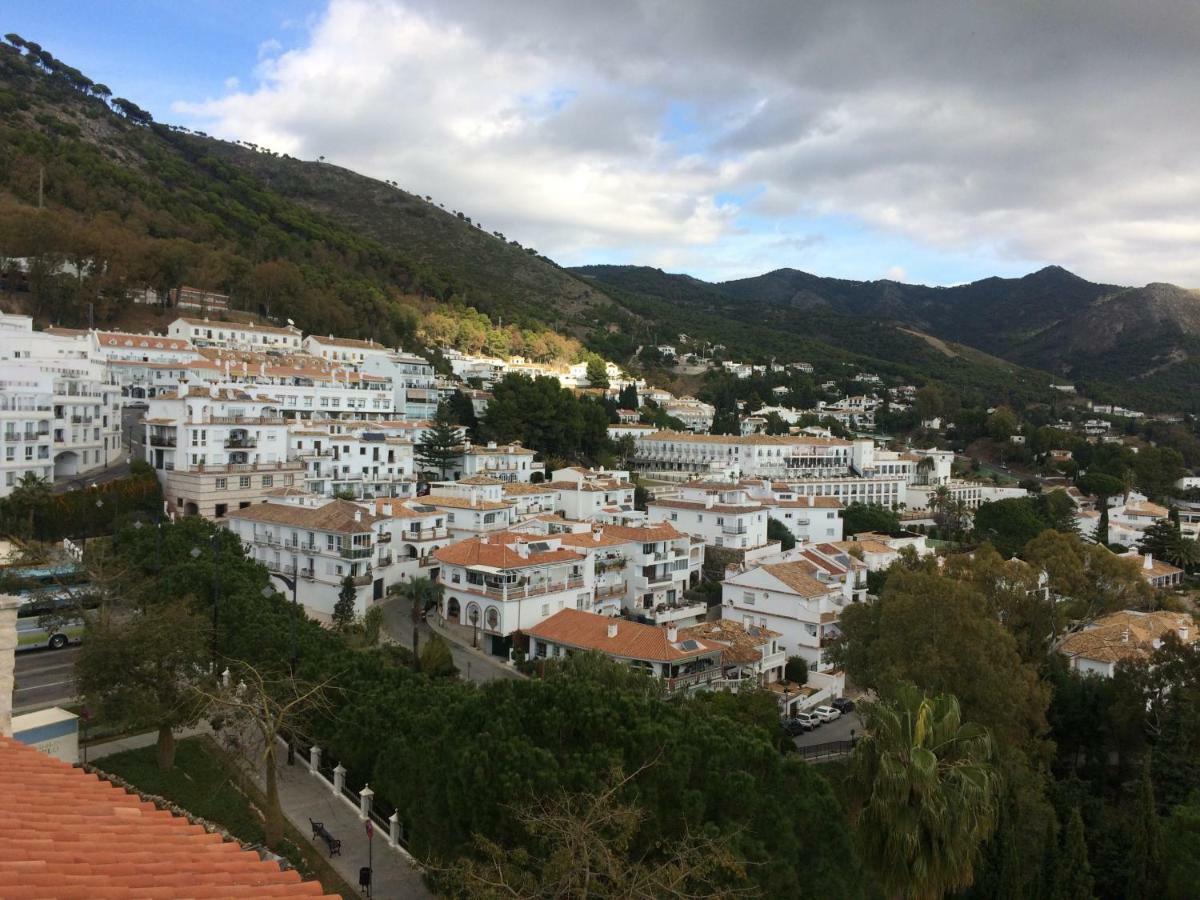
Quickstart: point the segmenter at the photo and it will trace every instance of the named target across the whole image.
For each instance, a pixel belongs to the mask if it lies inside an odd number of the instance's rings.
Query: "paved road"
[[[103,484],[126,475],[130,472],[130,461],[144,458],[144,450],[142,445],[144,430],[141,420],[145,410],[141,408],[123,407],[121,412],[122,418],[122,436],[124,451],[118,462],[106,468],[91,471],[73,476],[61,477],[52,487],[52,492],[61,493],[84,488],[94,484]]]
[[[15,712],[21,712],[69,703],[75,700],[74,665],[79,652],[79,647],[69,647],[59,650],[42,649],[22,652],[16,655],[15,675],[16,685],[13,694]]]
[[[862,731],[862,723],[857,712],[852,712],[832,722],[826,723],[813,731],[797,736],[794,740],[797,747],[810,746],[834,741],[849,740],[851,728],[859,735]]]
[[[450,646],[453,660],[463,678],[481,683],[500,678],[517,678],[521,676],[509,667],[469,648],[462,647],[451,641]],[[393,598],[384,601],[381,607],[384,613],[384,631],[404,647],[412,649],[412,630],[410,604],[404,598]],[[419,625],[419,642],[421,646],[433,635],[427,623]]]

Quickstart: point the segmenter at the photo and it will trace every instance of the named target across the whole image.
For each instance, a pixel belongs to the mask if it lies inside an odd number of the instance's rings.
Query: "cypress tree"
[[[1055,896],[1057,900],[1093,900],[1093,883],[1082,818],[1078,808],[1072,808],[1067,824],[1064,843],[1058,874]]]

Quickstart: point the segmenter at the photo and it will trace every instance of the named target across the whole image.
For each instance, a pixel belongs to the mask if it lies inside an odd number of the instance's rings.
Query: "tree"
[[[328,696],[330,678],[314,684],[287,677],[277,677],[245,661],[229,661],[230,677],[227,683],[216,690],[197,688],[201,700],[223,714],[221,731],[226,748],[252,763],[265,768],[266,806],[264,812],[264,839],[268,849],[277,849],[283,836],[284,818],[278,791],[278,735],[301,731],[311,715],[331,712]]]
[[[987,421],[987,431],[992,440],[998,442],[1006,442],[1016,432],[1018,425],[1016,418],[1012,410],[1004,406],[1000,406],[989,417]]]
[[[439,408],[435,418],[416,447],[416,459],[423,469],[437,472],[442,480],[446,480],[449,467],[461,453],[462,442],[458,426],[452,422],[449,408],[444,402]]]
[[[2,501],[6,519],[11,523],[10,527],[20,528],[24,537],[32,538],[34,534],[35,515],[43,509],[51,496],[50,485],[46,480],[32,472],[27,472],[21,477],[8,497]]]
[[[863,532],[892,533],[901,530],[900,520],[898,514],[879,504],[866,504],[856,501],[847,506],[842,513],[844,534],[849,535]]]
[[[1163,869],[1160,833],[1161,827],[1156,808],[1149,756],[1143,761],[1142,772],[1136,790],[1132,812],[1131,831],[1128,844],[1128,879],[1125,896],[1129,898],[1143,898],[1151,900],[1162,896],[1161,881]]]
[[[420,672],[431,678],[448,678],[454,676],[459,672],[453,660],[449,645],[440,635],[434,634],[426,643],[420,654]]]
[[[1195,793],[1187,801],[1175,807],[1166,822],[1164,830],[1164,851],[1167,886],[1166,895],[1174,900],[1183,900],[1195,897],[1200,889],[1200,793]]]
[[[454,423],[467,429],[468,434],[473,434],[478,426],[478,420],[475,413],[473,401],[461,390],[457,388],[447,401],[447,415]]]
[[[603,388],[609,388],[609,380],[605,361],[601,358],[597,356],[593,356],[587,360],[586,370],[586,374],[588,381],[590,387]]]
[[[627,382],[620,390],[618,397],[618,408],[637,411],[640,407],[640,402],[636,384],[632,382]]]
[[[208,667],[211,631],[205,618],[196,614],[186,600],[160,600],[118,617],[87,614],[84,638],[76,665],[77,687],[92,710],[104,723],[129,731],[157,729],[157,764],[162,771],[173,768],[175,751],[174,729],[195,725],[207,708],[202,697],[193,688],[210,678]]]
[[[734,854],[728,836],[694,835],[664,842],[647,858],[640,835],[648,817],[644,809],[619,798],[640,775],[622,776],[619,769],[611,773],[604,788],[580,793],[559,792],[527,801],[514,808],[514,816],[522,834],[521,844],[526,848],[513,853],[506,844],[476,833],[473,855],[461,857],[451,866],[440,870],[447,894],[477,898],[647,898],[675,898],[681,900],[728,898],[758,895],[747,876],[745,864]]]
[[[1182,455],[1178,450],[1167,447],[1144,447],[1136,456],[1133,467],[1135,480],[1139,489],[1152,498],[1160,498],[1168,496],[1174,488],[1175,482],[1186,473]]]
[[[357,592],[353,577],[348,575],[342,581],[336,602],[332,614],[332,621],[336,628],[343,630],[349,626],[354,620],[357,612]]]
[[[914,403],[918,418],[922,423],[943,416],[945,412],[945,402],[941,389],[935,384],[931,383],[923,386],[916,393]]]
[[[1158,520],[1144,530],[1142,539],[1138,546],[1139,551],[1144,554],[1149,553],[1155,558],[1185,567],[1196,563],[1196,541],[1184,538],[1178,523],[1167,520]]]
[[[1083,820],[1078,808],[1073,808],[1068,818],[1060,864],[1056,874],[1056,883],[1055,900],[1090,900],[1094,897],[1093,888],[1093,880],[1089,863]]]
[[[767,538],[771,541],[779,541],[781,546],[781,550],[786,551],[793,549],[796,545],[796,541],[795,537],[789,528],[780,520],[773,518],[768,518],[767,527]]]
[[[982,846],[995,829],[999,811],[999,779],[991,737],[984,727],[963,722],[957,700],[951,694],[927,698],[912,684],[899,686],[889,698],[864,705],[864,731],[852,759],[853,783],[861,804],[856,819],[866,858],[887,893],[908,898],[936,898],[971,885]]]
[[[399,587],[399,593],[409,600],[412,625],[412,650],[415,662],[419,657],[419,625],[428,611],[439,606],[444,589],[442,585],[425,576],[419,576]]]
[[[991,543],[1002,554],[1007,557],[1016,556],[1034,538],[1047,528],[1045,522],[1038,516],[1034,501],[1026,496],[982,503],[975,512],[974,526],[978,537]]]

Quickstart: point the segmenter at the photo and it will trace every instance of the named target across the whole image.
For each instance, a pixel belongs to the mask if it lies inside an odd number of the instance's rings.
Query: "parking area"
[[[794,741],[797,747],[811,746],[836,741],[850,740],[852,730],[859,735],[862,730],[862,723],[857,711],[853,711],[832,722],[825,723],[811,732],[807,732],[795,737]]]

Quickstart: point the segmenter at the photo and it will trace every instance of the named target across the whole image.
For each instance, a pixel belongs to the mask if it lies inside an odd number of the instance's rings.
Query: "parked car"
[[[794,736],[813,730],[821,724],[821,720],[807,713],[798,713],[787,720],[784,727],[787,734]]]
[[[818,706],[811,713],[822,722],[832,722],[841,716],[841,712],[837,709],[831,706]]]
[[[855,709],[855,702],[847,698],[841,697],[831,701],[829,705],[844,715]]]

